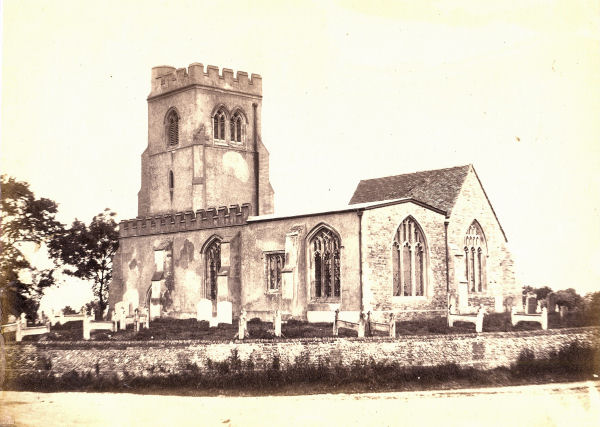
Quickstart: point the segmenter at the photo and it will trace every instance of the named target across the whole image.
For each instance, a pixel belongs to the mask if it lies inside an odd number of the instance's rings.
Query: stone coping
[[[546,331],[540,330],[501,332],[468,333],[450,334],[420,335],[401,335],[397,338],[383,337],[367,337],[363,338],[353,337],[336,337],[292,338],[254,339],[238,340],[234,339],[222,340],[194,340],[190,339],[182,340],[145,340],[119,341],[115,340],[97,341],[57,341],[5,343],[5,347],[14,346],[32,346],[49,349],[106,348],[151,347],[173,347],[219,345],[228,344],[290,344],[322,343],[341,342],[385,342],[408,341],[433,341],[442,339],[449,341],[459,340],[467,338],[516,338],[536,336],[587,333],[592,333],[600,340],[600,327],[589,326],[589,327],[551,329]]]

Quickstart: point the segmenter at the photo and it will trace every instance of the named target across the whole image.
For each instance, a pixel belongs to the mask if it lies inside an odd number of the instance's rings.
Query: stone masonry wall
[[[365,286],[365,305],[374,311],[393,311],[403,318],[412,317],[408,314],[428,315],[443,314],[446,308],[447,293],[446,289],[445,238],[444,215],[413,203],[403,203],[364,211],[363,220],[363,278]],[[425,236],[427,248],[425,260],[426,282],[425,296],[410,297],[393,295],[393,273],[392,250],[394,236],[399,226],[410,215],[417,221]]]
[[[17,370],[21,375],[29,372],[46,370],[58,374],[74,371],[108,376],[129,374],[136,375],[162,375],[183,372],[195,364],[200,371],[207,371],[209,362],[225,361],[235,353],[244,365],[251,361],[256,369],[269,369],[276,357],[283,369],[299,360],[306,364],[351,365],[358,362],[398,362],[405,366],[430,366],[451,363],[482,368],[507,366],[516,361],[522,351],[526,349],[532,350],[536,357],[543,357],[571,343],[575,342],[600,347],[600,327],[591,327],[542,331],[425,336],[409,336],[398,339],[382,338],[371,338],[365,339],[347,338],[304,339],[281,341],[256,340],[240,342],[163,341],[141,342],[128,342],[24,343],[4,346],[9,370]]]
[[[474,170],[472,168],[466,178],[456,203],[451,213],[448,229],[450,292],[456,292],[459,281],[465,280],[464,237],[473,220],[477,220],[481,227],[486,238],[488,256],[486,260],[487,280],[487,288],[481,293],[469,294],[469,305],[478,305],[482,297],[488,297],[492,298],[495,294],[519,298],[521,291],[515,276],[512,254],[509,249],[506,238]]]

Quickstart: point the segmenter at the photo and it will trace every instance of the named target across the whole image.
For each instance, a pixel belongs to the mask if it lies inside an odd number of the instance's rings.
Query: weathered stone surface
[[[600,346],[600,327],[581,328],[503,333],[491,333],[456,335],[404,336],[400,339],[382,338],[346,338],[300,339],[281,341],[256,340],[230,342],[174,341],[120,342],[84,341],[72,343],[51,342],[43,343],[22,343],[5,346],[8,369],[18,370],[20,374],[41,370],[48,370],[55,374],[63,374],[74,370],[80,373],[95,372],[102,376],[122,375],[126,372],[135,375],[163,375],[184,371],[194,364],[202,371],[207,371],[209,362],[223,362],[235,353],[244,364],[251,360],[256,369],[268,369],[277,357],[283,369],[299,361],[304,364],[341,364],[350,367],[353,363],[386,362],[396,362],[405,366],[430,366],[448,363],[485,368],[507,366],[516,361],[522,351],[526,349],[532,350],[536,357],[543,357],[573,342],[596,346]]]

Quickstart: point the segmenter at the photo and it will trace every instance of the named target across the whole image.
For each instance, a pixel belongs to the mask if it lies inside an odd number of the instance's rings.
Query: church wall
[[[120,247],[115,257],[113,285],[111,285],[109,303],[113,308],[115,303],[137,295],[137,301],[133,307],[144,306],[147,291],[151,284],[156,267],[154,256],[154,249],[168,247],[168,253],[170,269],[165,275],[172,275],[172,283],[161,283],[161,294],[163,315],[177,317],[196,317],[196,305],[200,299],[204,298],[205,266],[203,247],[214,235],[231,244],[231,261],[228,278],[228,296],[218,295],[219,300],[224,299],[232,302],[234,313],[240,312],[240,291],[241,261],[240,252],[241,238],[240,234],[241,226],[234,226],[185,232],[125,238],[120,239]]]
[[[448,230],[450,270],[450,282],[452,292],[457,292],[459,282],[466,282],[464,246],[464,239],[467,231],[474,219],[478,221],[483,231],[487,244],[488,256],[486,260],[487,288],[483,293],[469,294],[469,305],[478,305],[482,303],[488,306],[494,307],[493,297],[497,294],[508,296],[515,296],[519,302],[521,293],[515,278],[513,259],[504,235],[475,173],[472,169],[466,178],[451,214]]]
[[[297,279],[294,284],[293,299],[283,299],[281,303],[283,314],[288,313],[296,317],[305,317],[308,310],[331,311],[338,307],[342,310],[351,311],[358,311],[360,307],[358,236],[358,218],[355,212],[343,212],[329,214],[255,222],[249,222],[242,233],[242,305],[252,317],[261,316],[272,316],[272,310],[277,307],[280,296],[271,294],[267,290],[265,267],[265,252],[274,251],[284,251],[287,232],[299,231],[299,243],[297,269]],[[323,222],[335,230],[341,237],[340,274],[341,292],[340,305],[315,304],[311,301],[309,265],[307,265],[307,237],[315,227]]]
[[[363,278],[365,290],[365,309],[375,311],[394,311],[400,319],[418,315],[437,315],[445,312],[446,302],[445,238],[444,215],[412,203],[404,203],[381,207],[364,211],[363,222]],[[410,297],[393,295],[393,272],[392,249],[394,236],[399,226],[410,215],[415,219],[423,230],[427,245],[427,274],[426,295]]]

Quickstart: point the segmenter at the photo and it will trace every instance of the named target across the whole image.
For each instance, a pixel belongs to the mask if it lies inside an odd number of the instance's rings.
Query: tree
[[[566,306],[569,310],[582,308],[583,304],[583,299],[573,288],[569,288],[569,289],[557,291],[556,294],[556,304],[560,306]]]
[[[52,235],[62,230],[63,225],[54,218],[57,212],[57,205],[54,201],[44,198],[37,199],[29,188],[29,184],[2,174],[1,179],[0,252],[0,299],[2,306],[2,314],[5,318],[10,314],[17,316],[24,311],[30,318],[34,318],[44,288],[54,283],[53,269],[39,270],[30,264],[26,256],[27,246],[34,247],[48,242]]]
[[[118,235],[117,224],[114,219],[115,213],[106,208],[105,211],[95,216],[87,227],[85,223],[76,219],[71,226],[60,233],[56,234],[49,244],[50,255],[59,263],[65,266],[64,273],[82,279],[93,281],[93,291],[98,300],[98,305],[102,313],[106,306],[108,294],[108,287],[112,277],[112,259],[118,248]]]
[[[546,299],[549,294],[553,292],[553,291],[550,287],[546,286],[543,287],[534,289],[534,291],[533,291],[536,295],[537,300],[542,300]]]

